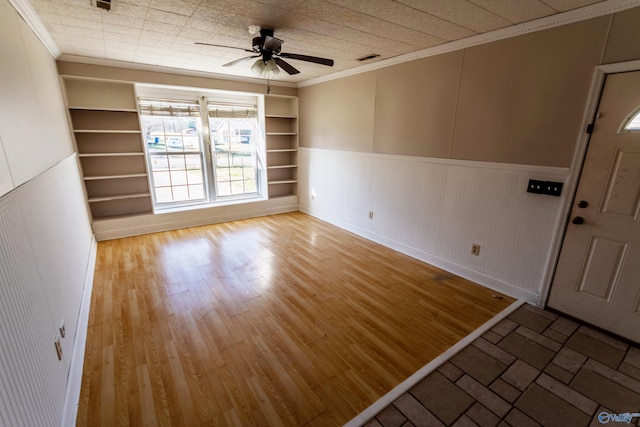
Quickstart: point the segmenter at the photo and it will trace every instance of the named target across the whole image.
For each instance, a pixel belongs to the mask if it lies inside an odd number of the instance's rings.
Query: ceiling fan
[[[334,61],[330,59],[292,53],[286,53],[281,51],[281,47],[284,41],[273,36],[274,29],[259,29],[260,35],[253,38],[252,45],[252,49],[245,49],[232,46],[227,46],[201,42],[194,43],[200,45],[237,49],[252,53],[253,55],[241,58],[222,65],[228,67],[247,60],[255,58],[260,58],[252,65],[251,70],[258,76],[276,75],[280,72],[278,66],[290,75],[297,74],[301,72],[282,58],[292,59],[310,62],[328,66],[334,66]]]

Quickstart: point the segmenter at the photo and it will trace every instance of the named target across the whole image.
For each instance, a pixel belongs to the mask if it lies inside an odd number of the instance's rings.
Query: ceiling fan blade
[[[238,59],[222,65],[223,67],[227,67],[232,66],[238,63],[243,62],[247,60],[260,57],[260,55],[256,55],[254,56],[250,56]]]
[[[283,40],[267,35],[265,38],[263,46],[264,51],[265,50],[269,50],[273,52],[277,52],[280,50],[281,46],[284,42]]]
[[[303,55],[292,53],[280,53],[279,56],[285,58],[300,60],[319,64],[329,66],[333,66],[335,62],[331,59],[322,58],[318,57]]]
[[[300,71],[282,59],[278,57],[273,58],[277,65],[279,66],[286,72],[290,75],[298,74]]]
[[[201,42],[194,42],[194,44],[199,45],[227,48],[240,50],[248,52],[254,52],[253,50],[235,47],[233,46],[220,45],[216,44]]]

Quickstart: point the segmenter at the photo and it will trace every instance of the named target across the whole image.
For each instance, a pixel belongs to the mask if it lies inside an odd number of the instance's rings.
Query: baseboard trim
[[[539,295],[485,274],[471,269],[402,243],[336,218],[306,207],[300,206],[299,210],[303,212],[370,240],[442,269],[496,291],[510,296],[516,299],[523,300],[532,304],[537,304]]]
[[[526,302],[522,300],[517,300],[464,338],[417,371],[363,411],[344,425],[347,427],[357,427],[361,426],[367,422],[382,410],[409,390],[424,378],[476,339],[482,335]]]
[[[82,299],[75,334],[75,339],[69,372],[62,416],[60,426],[63,427],[76,425],[80,393],[81,389],[84,359],[88,328],[89,315],[95,268],[97,256],[97,242],[94,236],[92,240],[85,277],[85,281]]]
[[[97,240],[100,241],[179,229],[252,218],[295,211],[299,209],[297,195],[295,199],[278,201],[278,199],[274,199],[264,202],[260,202],[263,206],[248,210],[225,211],[221,210],[216,213],[215,208],[193,215],[194,211],[183,213],[149,214],[129,217],[125,220],[121,219],[109,219],[94,221],[93,228]]]

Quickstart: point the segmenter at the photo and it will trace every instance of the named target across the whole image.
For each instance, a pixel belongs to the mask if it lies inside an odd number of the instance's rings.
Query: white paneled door
[[[640,107],[640,71],[608,75],[598,110],[598,116],[591,138],[549,298],[548,306],[640,343],[640,118],[638,114]]]

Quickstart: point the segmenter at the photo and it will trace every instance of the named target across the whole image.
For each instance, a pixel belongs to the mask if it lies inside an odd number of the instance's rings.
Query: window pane
[[[185,156],[183,155],[170,155],[169,157],[168,155],[169,161],[169,166],[171,170],[185,170],[186,167],[185,162]]]
[[[173,188],[173,192],[174,200],[177,201],[186,201],[190,199],[189,197],[189,193],[188,188],[185,184],[185,186],[175,186],[174,184]]]
[[[246,180],[244,181],[245,187],[245,192],[249,193],[253,193],[257,192],[256,180]]]
[[[216,166],[220,167],[224,167],[229,166],[229,157],[228,153],[216,153]]]
[[[202,184],[203,182],[203,175],[202,170],[188,170],[187,173],[187,180],[189,184]]]
[[[154,171],[153,176],[154,185],[157,187],[169,186],[171,185],[171,181],[169,172],[155,172]]]
[[[189,185],[189,189],[190,197],[192,200],[197,199],[204,199],[204,195],[203,186],[201,185]]]
[[[201,160],[199,155],[188,154],[183,157],[185,157],[186,169],[191,170],[198,169],[202,169],[202,167]]]
[[[182,137],[183,141],[183,144],[185,151],[199,151],[200,149],[199,136],[197,135],[186,135]]]
[[[627,123],[624,128],[624,130],[629,131],[640,131],[640,111],[636,112],[635,116],[630,119]]]
[[[173,201],[172,196],[172,192],[170,187],[156,187],[155,191],[156,197],[156,202],[159,203],[165,203]]]
[[[181,136],[167,136],[166,139],[166,143],[167,151],[171,151],[173,152],[178,151],[182,151],[184,150],[182,138]]]
[[[156,155],[151,157],[151,167],[153,171],[164,171],[168,170],[169,166],[168,160],[166,156],[162,155]]]
[[[232,194],[241,194],[245,193],[244,186],[244,182],[242,181],[232,181],[231,184],[231,190]]]
[[[227,196],[231,195],[231,186],[230,182],[218,182],[217,191],[218,189],[218,195],[221,196]]]
[[[163,120],[164,127],[164,131],[165,135],[178,135],[182,133],[182,128],[180,118],[174,117],[164,117]]]
[[[171,184],[174,186],[179,185],[183,185],[187,184],[187,176],[186,171],[173,171],[173,170],[169,173],[171,173]]]
[[[255,169],[251,167],[244,167],[243,170],[243,177],[245,180],[254,179],[255,179]]]
[[[229,169],[225,167],[223,168],[216,168],[216,178],[218,182],[222,182],[229,181],[230,179]]]

